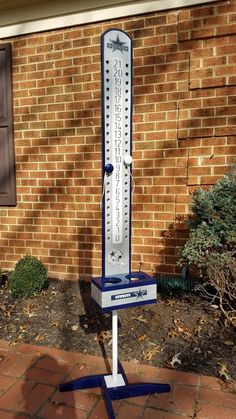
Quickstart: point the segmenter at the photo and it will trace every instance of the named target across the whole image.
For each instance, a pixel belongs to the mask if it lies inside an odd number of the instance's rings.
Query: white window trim
[[[202,1],[196,0],[157,0],[155,1],[146,1],[139,3],[127,4],[99,9],[95,9],[91,11],[80,12],[59,16],[49,18],[37,19],[0,27],[0,38],[2,39],[10,37],[19,36],[25,34],[35,33],[45,31],[67,27],[80,25],[113,19],[159,11],[186,7],[216,1],[214,0],[206,0]]]

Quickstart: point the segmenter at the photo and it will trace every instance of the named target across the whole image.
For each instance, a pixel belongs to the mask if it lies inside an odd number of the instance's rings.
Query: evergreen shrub
[[[27,298],[31,296],[35,293],[40,291],[46,286],[47,282],[47,269],[41,261],[35,257],[30,255],[26,255],[17,262],[14,270],[11,274],[9,283],[10,287],[13,297],[18,298]]]
[[[190,231],[189,238],[180,252],[180,264],[189,268],[195,271],[199,278],[199,284],[198,288],[213,302],[219,306],[226,317],[232,324],[236,326],[236,172],[234,166],[222,179],[218,180],[214,186],[207,190],[199,189],[194,192],[192,197],[193,201],[192,207],[193,215],[189,221]]]

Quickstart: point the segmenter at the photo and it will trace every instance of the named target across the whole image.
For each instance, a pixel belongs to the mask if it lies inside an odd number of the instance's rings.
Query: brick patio
[[[58,393],[58,383],[86,375],[106,372],[103,358],[77,353],[71,353],[66,351],[39,346],[22,344],[11,347],[7,341],[0,341],[0,419],[21,419],[25,418],[40,419],[54,419],[58,418],[75,419],[106,419],[107,415],[100,390],[96,389],[64,393]],[[117,418],[122,419],[128,418],[159,419],[195,418],[200,419],[236,419],[236,383],[226,387],[216,378],[173,370],[157,368],[150,366],[127,362],[123,364],[130,382],[141,381],[166,382],[171,384],[171,393],[129,399],[113,403]]]

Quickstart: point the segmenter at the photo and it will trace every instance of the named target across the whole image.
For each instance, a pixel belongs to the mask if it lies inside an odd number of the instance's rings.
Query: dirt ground
[[[218,309],[207,302],[195,293],[174,293],[159,293],[156,304],[140,306],[119,311],[119,357],[121,361],[125,360],[162,367],[172,368],[205,374],[221,378],[226,381],[231,380],[236,380],[236,331],[224,322]],[[90,283],[82,281],[78,282],[50,280],[47,288],[40,293],[26,300],[16,300],[12,298],[7,282],[0,286],[0,338],[9,341],[9,345],[16,345],[23,342],[85,353],[111,357],[111,314],[103,314],[90,295]]]

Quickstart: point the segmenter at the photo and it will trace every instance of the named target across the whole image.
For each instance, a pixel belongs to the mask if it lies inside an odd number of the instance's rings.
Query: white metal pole
[[[118,363],[118,315],[116,310],[115,310],[113,311],[112,312],[112,378],[113,384],[116,384],[117,383]]]

